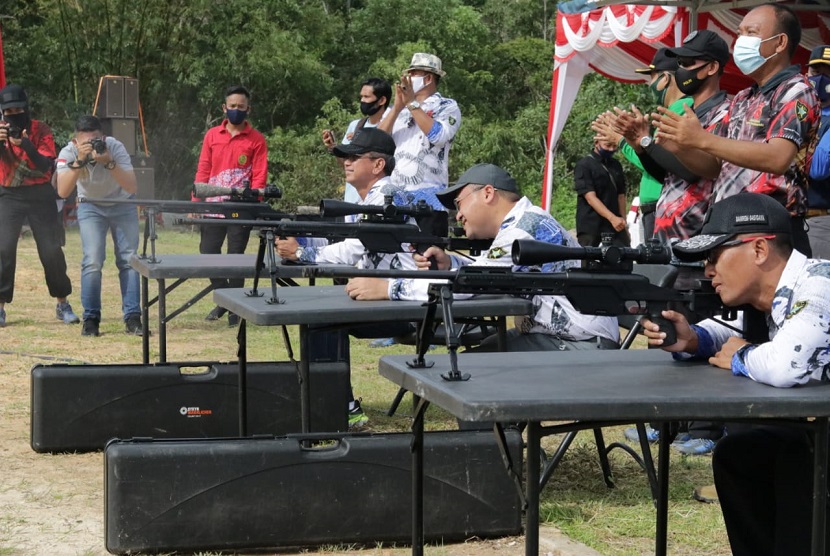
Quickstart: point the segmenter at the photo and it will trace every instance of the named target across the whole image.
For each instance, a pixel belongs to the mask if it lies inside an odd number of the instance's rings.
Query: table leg
[[[159,289],[158,296],[158,307],[159,329],[159,362],[163,363],[167,362],[166,353],[166,287],[164,279],[159,279],[158,282]]]
[[[539,482],[540,468],[541,423],[537,422],[528,422],[527,431],[526,494],[527,505],[526,510],[526,533],[525,552],[526,556],[538,556],[539,538],[539,512],[540,486]]]
[[[149,365],[149,337],[150,333],[149,326],[149,278],[142,276],[141,281],[142,316],[142,359],[144,365]]]
[[[821,556],[825,554],[827,487],[828,434],[829,430],[827,417],[817,418],[813,428],[815,436],[814,441],[813,506],[812,535],[812,546],[811,555],[816,556]]]
[[[300,368],[300,394],[301,416],[301,429],[304,434],[310,432],[310,393],[309,384],[310,370],[309,327],[308,325],[299,325],[300,360],[299,364]]]
[[[417,398],[412,426],[413,438],[411,447],[412,461],[412,556],[423,556],[424,552],[423,490],[424,414],[430,403],[422,398]]]
[[[507,351],[507,322],[506,317],[502,316],[497,318],[497,349],[501,352]]]
[[[238,381],[239,428],[239,434],[241,438],[247,436],[247,343],[246,320],[241,318],[237,335],[238,347],[238,364],[239,368]]]
[[[660,431],[658,458],[657,481],[658,486],[657,499],[657,519],[656,517],[655,552],[656,556],[666,556],[667,552],[667,512],[668,500],[670,436],[670,422],[664,422],[660,424]]]

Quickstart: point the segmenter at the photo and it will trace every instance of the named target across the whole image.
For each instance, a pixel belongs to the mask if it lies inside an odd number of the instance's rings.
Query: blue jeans
[[[113,239],[116,266],[118,270],[122,300],[122,309],[124,321],[128,316],[140,314],[140,276],[130,265],[130,258],[137,253],[139,238],[139,226],[137,208],[131,205],[100,206],[92,203],[78,203],[77,208],[77,220],[79,225],[83,252],[81,275],[81,299],[84,309],[83,318],[101,319],[101,294],[102,270],[106,255],[106,238],[109,230]]]

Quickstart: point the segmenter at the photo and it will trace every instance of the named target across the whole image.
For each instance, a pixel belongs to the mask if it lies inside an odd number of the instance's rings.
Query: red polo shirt
[[[242,188],[245,181],[249,181],[252,188],[263,189],[267,179],[267,147],[265,138],[246,121],[244,129],[235,136],[231,136],[226,127],[227,120],[223,120],[221,124],[208,130],[204,139],[194,182],[227,187]],[[227,197],[214,197],[206,200],[223,200]],[[194,197],[193,200],[201,200]]]

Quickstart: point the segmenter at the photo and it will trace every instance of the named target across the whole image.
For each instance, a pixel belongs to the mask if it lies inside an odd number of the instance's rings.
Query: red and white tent
[[[730,46],[734,44],[737,28],[748,9],[763,2],[756,1],[742,2],[699,1],[695,2],[666,0],[645,5],[616,3],[612,0],[599,3],[587,3],[583,0],[561,3],[557,15],[554,66],[542,202],[546,210],[550,209],[553,181],[553,159],[560,135],[584,77],[592,70],[617,81],[636,83],[646,79],[633,70],[648,66],[657,48],[678,46],[691,29],[708,29],[719,33]],[[819,13],[830,8],[823,4],[794,4],[784,2],[797,10],[803,28],[802,41],[794,62],[805,64],[812,48],[822,44],[830,44],[830,12]],[[752,83],[729,61],[720,85],[731,94]],[[612,108],[598,106],[598,111]]]

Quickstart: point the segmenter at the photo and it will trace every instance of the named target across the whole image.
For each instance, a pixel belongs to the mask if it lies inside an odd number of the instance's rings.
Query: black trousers
[[[200,248],[200,254],[220,254],[223,244],[227,237],[227,254],[241,254],[245,252],[250,236],[251,228],[242,226],[210,226],[206,225],[201,227]],[[234,279],[212,278],[211,283],[215,289],[232,288],[243,288],[245,279]]]
[[[810,554],[811,541],[813,452],[809,435],[802,429],[785,427],[733,425],[726,426],[728,433],[716,446],[713,458],[714,478],[732,550],[733,556],[797,556]]]
[[[656,218],[656,209],[657,201],[650,203],[644,203],[640,205],[640,209],[644,230],[643,239],[644,241],[652,238],[654,234],[654,229]]]
[[[11,188],[0,187],[0,304],[13,302],[18,240],[24,221],[28,220],[36,245],[40,261],[44,270],[46,282],[50,296],[58,298],[66,297],[72,293],[71,281],[68,276],[65,256],[61,246],[61,230],[57,212],[55,191],[49,183]]]

